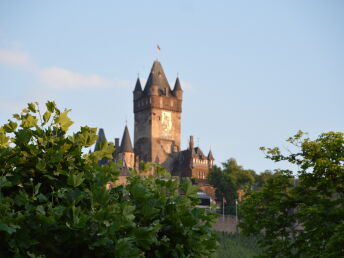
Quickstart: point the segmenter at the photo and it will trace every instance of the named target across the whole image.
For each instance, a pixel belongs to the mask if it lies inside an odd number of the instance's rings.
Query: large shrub
[[[83,154],[83,148],[93,145],[96,139],[96,129],[85,126],[78,132],[67,136],[67,131],[72,123],[67,115],[69,110],[62,112],[57,108],[54,102],[47,102],[45,114],[41,114],[37,103],[30,103],[22,113],[13,115],[17,122],[10,121],[0,128],[0,257],[22,256],[39,257],[190,257],[211,256],[216,246],[215,235],[209,231],[215,215],[193,208],[198,201],[196,195],[197,189],[188,182],[180,185],[159,167],[155,176],[143,178],[136,174],[129,178],[130,184],[126,186],[118,186],[107,190],[105,184],[116,181],[119,171],[117,165],[111,162],[101,167],[96,163],[103,158],[112,158],[113,144],[102,143],[99,151],[89,154]]]
[[[330,132],[321,134],[317,139],[313,140],[304,137],[304,133],[300,132],[287,140],[296,147],[297,151],[292,153],[284,154],[277,148],[261,148],[266,151],[267,158],[277,162],[286,161],[298,167],[297,171],[282,170],[268,181],[259,191],[253,191],[247,194],[244,201],[241,205],[241,221],[240,226],[245,234],[263,234],[260,243],[263,248],[264,257],[344,257],[344,132]]]

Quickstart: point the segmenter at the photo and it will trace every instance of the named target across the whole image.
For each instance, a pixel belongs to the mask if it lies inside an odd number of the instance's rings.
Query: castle
[[[190,178],[209,192],[207,180],[208,172],[213,167],[214,159],[211,149],[206,156],[199,147],[195,147],[193,137],[191,135],[187,150],[181,150],[181,119],[183,95],[183,91],[178,76],[172,91],[159,60],[154,62],[143,90],[138,77],[133,93],[134,125],[134,142],[133,146],[127,125],[124,130],[120,145],[119,138],[115,138],[115,149],[113,155],[113,161],[122,161],[123,165],[122,172],[120,176],[124,177],[130,174],[130,169],[134,168],[139,171],[139,161],[156,163],[164,167],[174,176],[181,178]],[[99,130],[98,142],[106,139],[104,129]]]

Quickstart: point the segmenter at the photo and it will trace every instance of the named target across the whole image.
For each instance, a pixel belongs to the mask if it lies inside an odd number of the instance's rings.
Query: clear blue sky
[[[218,164],[233,156],[242,165],[258,172],[278,167],[270,161],[264,159],[264,155],[257,149],[261,146],[287,146],[285,140],[299,129],[309,132],[312,138],[325,131],[344,131],[344,1],[299,1],[195,1],[188,0],[170,1],[0,1],[0,124],[5,123],[12,114],[21,110],[27,102],[55,100],[61,108],[72,108],[71,118],[75,121],[74,130],[83,125],[104,128],[108,141],[122,135],[126,118],[133,138],[132,92],[138,73],[144,82],[156,56],[156,43],[162,48],[158,57],[172,86],[178,72],[184,89],[184,98],[182,120],[182,147],[186,148],[189,135],[194,135],[204,152],[208,152],[210,145]]]

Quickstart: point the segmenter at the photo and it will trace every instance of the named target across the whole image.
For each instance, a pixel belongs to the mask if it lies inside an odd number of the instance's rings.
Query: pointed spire
[[[146,84],[144,90],[145,94],[150,94],[150,90],[153,85],[156,86],[164,92],[166,91],[166,89],[170,91],[170,86],[166,77],[163,69],[161,64],[158,60],[154,61],[154,62],[152,67]]]
[[[178,90],[182,91],[181,85],[179,79],[179,77],[177,77],[173,91],[174,92]]]
[[[135,87],[134,92],[138,91],[142,91],[142,89],[139,77],[138,76]]]
[[[132,144],[131,141],[128,128],[126,125],[125,128],[122,139],[120,149],[120,153],[127,152],[133,152]]]
[[[211,149],[208,154],[208,159],[210,160],[214,160],[214,159]]]
[[[99,146],[102,142],[107,141],[105,135],[104,129],[100,128],[98,132],[98,136],[95,146],[94,151],[98,151],[100,148],[100,146]]]

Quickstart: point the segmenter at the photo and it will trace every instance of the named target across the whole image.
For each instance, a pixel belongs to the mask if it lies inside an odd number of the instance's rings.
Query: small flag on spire
[[[157,50],[160,51],[161,49],[159,45],[157,43]]]

